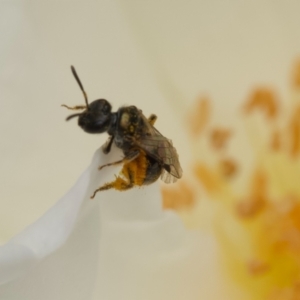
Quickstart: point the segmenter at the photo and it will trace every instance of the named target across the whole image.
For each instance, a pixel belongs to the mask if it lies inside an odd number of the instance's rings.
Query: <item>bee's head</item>
[[[76,106],[73,108],[63,105],[64,106],[70,109],[85,109],[83,112],[70,115],[66,119],[67,121],[75,117],[78,117],[78,125],[85,131],[89,133],[101,133],[106,132],[109,128],[112,114],[111,111],[112,108],[110,103],[106,99],[101,99],[95,100],[89,104],[88,101],[87,96],[84,90],[81,82],[73,66],[71,66],[72,72],[84,95],[85,100],[86,104],[85,106]]]
[[[110,123],[111,115],[111,108],[112,108],[110,104],[107,100],[103,99],[98,99],[89,104],[88,108],[84,111],[82,113],[69,116],[67,119],[68,120],[78,115],[78,125],[85,131],[89,133],[102,133],[107,131],[109,127]]]

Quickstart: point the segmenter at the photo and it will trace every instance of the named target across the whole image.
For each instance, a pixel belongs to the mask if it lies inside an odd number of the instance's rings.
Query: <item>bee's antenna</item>
[[[67,121],[68,121],[74,117],[76,117],[82,115],[82,113],[75,113],[77,114],[73,114],[67,117],[66,120]]]
[[[87,109],[89,109],[89,107],[87,95],[79,78],[74,67],[75,66],[71,66],[71,70],[77,82],[80,87],[80,88],[83,93],[85,100]]]

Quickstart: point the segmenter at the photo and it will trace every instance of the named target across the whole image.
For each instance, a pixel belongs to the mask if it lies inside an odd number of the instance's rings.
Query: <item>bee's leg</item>
[[[93,194],[90,198],[93,199],[97,193],[98,192],[108,190],[113,188],[120,191],[124,191],[129,189],[133,187],[133,184],[130,182],[128,182],[122,178],[118,176],[117,176],[115,181],[108,183],[105,184],[99,188],[95,190]]]
[[[85,105],[80,105],[72,107],[70,107],[64,104],[60,105],[63,107],[65,107],[70,110],[83,110],[87,108]]]
[[[107,190],[113,188],[120,191],[124,191],[129,189],[135,186],[142,186],[145,178],[146,174],[147,163],[145,155],[141,154],[141,156],[139,151],[133,152],[126,157],[131,159],[125,162],[121,171],[119,172],[124,176],[116,176],[115,181],[108,183],[104,184],[104,185],[97,189],[91,197],[93,199],[97,192]],[[135,154],[138,152],[138,155]]]
[[[131,171],[129,167],[130,163],[126,164],[125,163],[120,173],[124,174],[124,178],[117,176],[116,177],[115,181],[108,183],[105,184],[99,188],[95,190],[91,198],[92,199],[94,198],[97,192],[106,190],[114,188],[115,189],[120,191],[124,191],[129,189],[133,187],[134,185],[132,176]]]
[[[149,123],[153,126],[157,119],[157,116],[155,114],[151,114],[148,118]]]
[[[104,154],[108,154],[110,152],[111,148],[114,138],[114,136],[111,136],[102,148],[102,150]]]
[[[133,160],[139,156],[140,152],[139,150],[136,150],[131,152],[122,159],[118,161],[111,163],[100,166],[99,166],[98,170],[100,170],[105,167],[110,166],[116,165],[129,162]]]

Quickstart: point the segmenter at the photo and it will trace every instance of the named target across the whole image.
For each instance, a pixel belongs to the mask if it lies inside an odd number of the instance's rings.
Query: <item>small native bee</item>
[[[113,188],[120,191],[127,190],[135,186],[147,185],[156,181],[160,176],[163,181],[167,183],[174,182],[183,175],[176,150],[173,146],[171,140],[166,138],[153,126],[157,118],[153,113],[148,119],[143,114],[141,110],[134,106],[126,106],[119,108],[116,112],[112,112],[112,106],[106,99],[100,99],[93,101],[89,105],[87,95],[79,78],[74,67],[71,67],[72,72],[85,98],[85,105],[70,107],[64,104],[63,106],[69,109],[76,110],[84,110],[83,112],[70,115],[66,120],[78,117],[78,125],[85,131],[89,133],[100,133],[107,132],[110,137],[103,148],[104,153],[109,153],[113,143],[124,152],[124,156],[121,160],[101,166],[100,165],[99,170],[107,166],[123,164],[120,174],[114,181],[105,184],[96,190],[90,198],[94,198],[97,192],[107,190]]]

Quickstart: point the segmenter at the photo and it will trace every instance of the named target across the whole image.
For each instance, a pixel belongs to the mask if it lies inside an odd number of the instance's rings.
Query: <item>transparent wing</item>
[[[178,178],[173,176],[164,169],[162,173],[160,179],[161,177],[161,180],[168,184],[171,183],[172,183],[176,182]]]
[[[138,139],[137,143],[139,147],[143,149],[147,153],[158,161],[164,166],[164,170],[162,173],[161,178],[164,182],[169,183],[175,182],[177,179],[182,177],[182,170],[179,161],[178,155],[176,149],[172,146],[172,141],[166,138],[148,122],[144,115],[145,123],[147,127],[147,132],[145,135]]]

